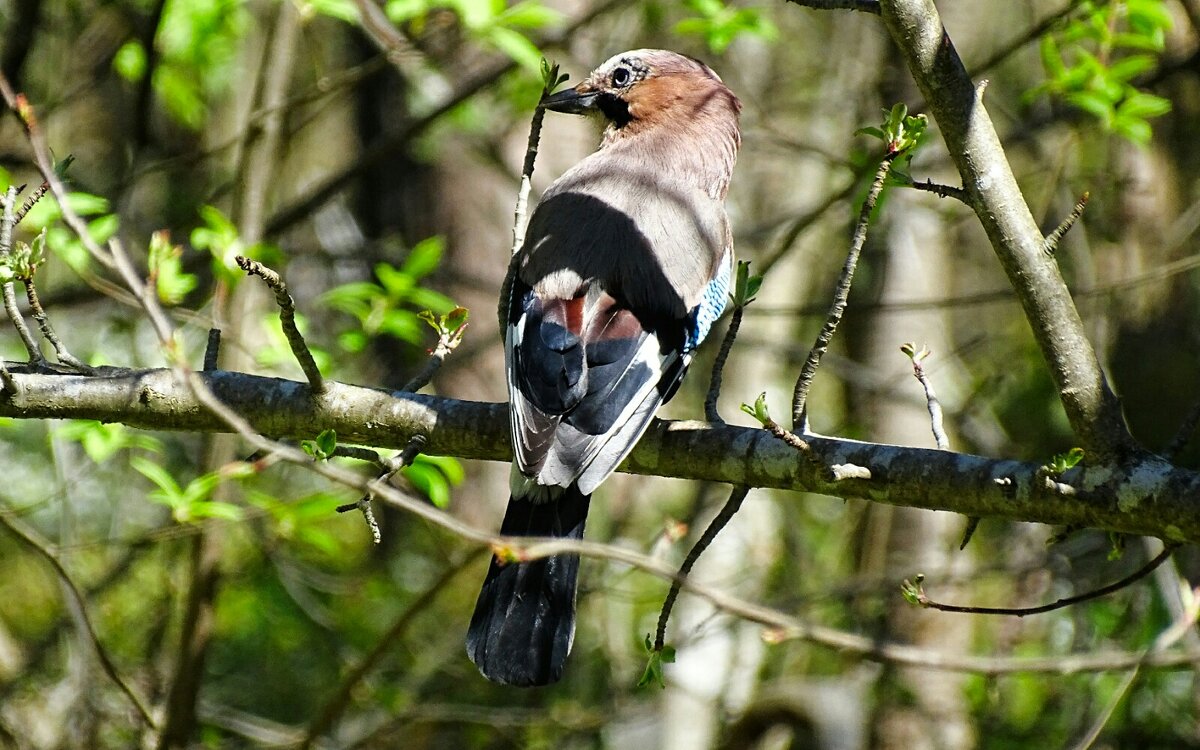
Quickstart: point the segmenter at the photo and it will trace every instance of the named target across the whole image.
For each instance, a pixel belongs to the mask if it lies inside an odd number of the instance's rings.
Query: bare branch
[[[207,372],[217,370],[219,361],[221,338],[222,334],[221,329],[213,327],[209,329],[203,360],[202,369]]]
[[[1095,590],[1059,599],[1052,603],[1032,607],[1018,608],[965,606],[940,603],[928,598],[923,589],[923,576],[917,576],[914,582],[905,581],[903,585],[911,591],[915,603],[922,607],[945,612],[975,614],[1012,616],[1021,617],[1053,611],[1086,601],[1100,598],[1127,587],[1148,575],[1169,558],[1176,548],[1176,544],[1167,544],[1161,553],[1133,573],[1117,581]]]
[[[907,186],[915,190],[932,193],[942,198],[954,198],[965,205],[970,206],[970,197],[964,188],[934,183],[927,180],[923,182],[910,181]]]
[[[305,341],[296,324],[294,302],[282,277],[277,273],[258,262],[239,255],[235,259],[238,266],[249,275],[260,277],[273,292],[280,311],[280,318],[282,329],[291,349],[306,377],[315,396],[322,394],[325,389],[325,382]]]
[[[41,186],[27,197],[20,208],[15,213],[13,221],[13,225],[19,224],[36,204],[48,192],[50,185],[44,181]]]
[[[531,187],[531,180],[535,165],[545,113],[545,109],[540,105],[535,108],[532,116],[530,128],[514,213],[512,255],[516,255],[524,244],[528,221],[527,217],[528,203]],[[552,93],[558,81],[546,81],[543,87],[542,99]],[[557,75],[557,66],[554,73]]]
[[[750,489],[744,486],[735,486],[726,502],[719,513],[709,524],[683,561],[663,603],[658,620],[655,640],[653,650],[660,652],[664,649],[666,627],[683,582],[687,579],[695,563],[721,531],[739,510]]]
[[[813,345],[797,379],[793,394],[792,409],[793,429],[801,429],[805,422],[806,402],[811,385],[822,358],[845,311],[852,282],[858,259],[866,239],[869,222],[894,160],[896,153],[888,153],[880,163],[873,181],[861,208],[849,251],[835,289],[834,296],[826,320]]]
[[[864,12],[876,15],[880,15],[880,6],[878,0],[789,0],[798,5],[819,10],[848,10]]]
[[[910,358],[914,375],[923,387],[931,420],[931,426],[937,448],[941,450],[950,450],[950,444],[944,428],[942,408],[929,378],[923,367],[923,361],[930,353],[928,349],[916,350],[914,344],[904,344],[899,348]]]
[[[722,384],[723,371],[734,342],[739,331],[745,310],[745,305],[735,305],[729,325],[714,361],[709,386],[704,403],[705,418],[710,422],[719,423],[724,422],[719,413],[717,405]]]
[[[1085,209],[1091,193],[1085,192],[1068,215],[1044,240],[1043,251],[1049,255],[1054,255],[1061,240],[1081,216]]]
[[[91,368],[83,362],[72,355],[54,331],[42,306],[32,277],[22,279],[26,291],[26,295],[30,308],[31,313],[38,325],[43,337],[53,346],[58,361],[83,372],[90,372]]]
[[[72,231],[83,240],[84,246],[96,261],[107,268],[113,268],[113,259],[96,242],[92,241],[86,223],[76,212],[70,210],[66,204],[66,189],[54,168],[51,152],[38,124],[34,111],[25,98],[15,92],[4,73],[0,70],[0,96],[8,106],[21,120],[33,150],[35,163],[56,200],[63,210],[63,220]]]
[[[403,386],[402,390],[416,392],[428,384],[440,369],[447,356],[460,345],[468,325],[464,323],[454,330],[440,329],[438,342],[427,358],[421,370],[408,382]]]

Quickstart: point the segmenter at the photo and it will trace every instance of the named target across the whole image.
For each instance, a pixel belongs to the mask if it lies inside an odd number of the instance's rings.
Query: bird
[[[613,55],[576,86],[544,97],[538,105],[550,111],[597,116],[605,123],[599,148],[560,176],[544,192],[530,219],[525,241],[512,258],[500,296],[499,316],[504,338],[513,461],[508,505],[501,527],[502,536],[582,539],[592,493],[632,450],[660,406],[675,394],[696,350],[726,306],[733,266],[733,239],[724,204],[740,144],[740,101],[715,72],[699,60],[666,50],[640,49]],[[529,561],[492,560],[467,631],[467,652],[484,677],[494,682],[523,688],[558,682],[574,639],[578,554],[561,554]]]

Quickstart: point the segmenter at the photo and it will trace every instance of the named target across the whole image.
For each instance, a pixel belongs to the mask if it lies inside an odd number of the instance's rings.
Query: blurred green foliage
[[[1165,44],[1165,36],[1174,24],[1165,0],[1121,0],[1106,3],[1083,2],[1071,19],[1058,30],[1041,38],[1041,58],[1048,79],[1026,93],[1027,100],[1043,95],[1061,100],[1089,115],[1106,131],[1141,145],[1148,143],[1153,133],[1149,120],[1169,113],[1172,104],[1168,99],[1139,89],[1136,81],[1157,67]]]

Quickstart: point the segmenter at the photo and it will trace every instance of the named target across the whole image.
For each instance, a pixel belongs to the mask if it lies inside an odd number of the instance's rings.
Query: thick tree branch
[[[1050,481],[1041,465],[936,450],[867,443],[809,435],[810,453],[803,455],[762,429],[695,422],[670,422],[656,421],[622,468],[629,472],[809,492],[986,517],[1053,524],[1070,524],[1159,537],[1169,541],[1200,542],[1200,473],[1175,467],[1155,455],[1141,455],[1123,464],[1086,463]],[[510,461],[506,406],[371,389],[329,381],[325,395],[314,400],[306,383],[221,371],[195,374],[223,403],[265,435],[278,438],[309,438],[328,428],[336,429],[340,441],[402,450],[416,433],[428,436],[427,453],[488,460]],[[56,418],[94,419],[148,429],[228,433],[228,423],[209,412],[171,370],[102,370],[93,376],[30,373],[27,365],[8,364],[21,393],[0,401],[0,416],[35,419]],[[838,475],[834,466],[866,467],[871,477]]]
[[[938,123],[968,196],[1014,289],[1049,368],[1074,431],[1089,455],[1101,459],[1138,450],[1124,425],[1119,402],[1108,385],[1067,288],[1052,257],[1045,255],[1043,237],[1020,191],[995,130],[982,102],[982,93],[973,85],[942,23],[932,0],[881,0],[881,15]]]

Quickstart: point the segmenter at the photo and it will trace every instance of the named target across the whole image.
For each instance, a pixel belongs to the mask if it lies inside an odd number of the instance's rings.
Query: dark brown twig
[[[14,226],[20,223],[34,206],[49,190],[49,183],[43,181],[42,185],[27,197],[20,208],[15,212],[14,219]]]
[[[722,509],[710,523],[690,551],[681,565],[664,601],[658,620],[654,649],[657,653],[663,651],[667,624],[682,585],[696,562],[723,528],[727,525],[740,508],[749,491],[749,487],[738,485],[733,488],[729,497]]]
[[[57,335],[50,324],[48,317],[42,306],[32,277],[21,278],[26,290],[26,295],[32,316],[36,321],[43,336],[53,346],[58,361],[83,372],[91,372],[92,368],[71,354]]]
[[[86,637],[92,646],[103,671],[131,702],[146,725],[155,729],[156,724],[144,702],[123,679],[118,672],[107,651],[100,641],[88,611],[85,598],[57,556],[35,531],[27,526],[23,522],[7,513],[0,512],[0,523],[23,543],[32,549],[49,563],[55,571],[78,611],[80,621],[84,628]]]
[[[434,349],[430,351],[428,358],[420,371],[402,387],[402,391],[414,393],[429,383],[440,369],[447,356],[460,345],[468,325],[464,323],[455,330],[442,330],[439,334],[439,339]]]
[[[877,0],[789,0],[798,5],[818,10],[847,10],[858,11],[876,15],[881,13],[880,7]]]
[[[217,370],[219,366],[220,346],[222,333],[220,328],[209,328],[202,368],[206,372],[212,372]]]
[[[1064,220],[1045,238],[1043,248],[1044,252],[1049,255],[1054,255],[1061,240],[1081,216],[1085,209],[1091,193],[1085,192]]]
[[[1127,587],[1149,574],[1169,558],[1178,545],[1174,544],[1167,544],[1161,553],[1137,570],[1124,578],[1095,590],[1057,600],[1052,603],[1026,608],[986,607],[964,606],[940,603],[929,599],[922,588],[923,576],[919,575],[915,578],[915,583],[904,582],[905,587],[912,593],[914,602],[920,606],[946,612],[991,615],[1000,615],[1021,617],[1049,612],[1082,602],[1099,598]]]
[[[719,413],[717,405],[722,384],[723,372],[730,352],[739,330],[744,315],[745,305],[736,305],[733,311],[728,328],[714,361],[709,385],[704,404],[705,415],[707,420],[714,423],[725,423]]]
[[[371,487],[387,485],[395,474],[412,463],[427,443],[427,439],[424,435],[418,434],[412,437],[403,451],[389,459],[382,458],[377,452],[368,449],[349,446],[338,446],[333,455],[341,455],[371,462],[380,467],[384,472],[372,482],[367,491],[358,501],[337,507],[335,511],[342,513],[358,509],[362,514],[372,534],[374,544],[380,544],[382,540],[381,530],[374,515],[371,503],[374,498],[374,491]]]
[[[965,189],[948,185],[933,183],[928,179],[924,182],[919,182],[913,181],[909,182],[907,186],[915,190],[932,193],[942,198],[953,198],[970,207],[971,204],[969,195]]]
[[[285,283],[280,275],[258,262],[239,255],[235,259],[238,266],[249,275],[257,276],[262,279],[273,292],[280,311],[280,318],[282,329],[293,353],[305,375],[314,394],[319,395],[325,391],[325,382],[306,343],[295,322],[295,305]]]
[[[810,387],[823,356],[845,311],[852,282],[858,259],[866,239],[870,217],[881,193],[897,153],[888,153],[880,163],[873,181],[861,208],[849,251],[836,287],[833,300],[825,322],[803,366],[795,386],[792,407],[793,427],[799,430],[805,422],[806,401]]]

